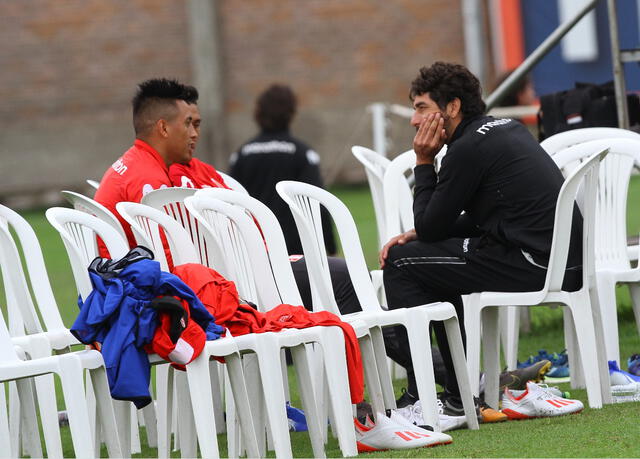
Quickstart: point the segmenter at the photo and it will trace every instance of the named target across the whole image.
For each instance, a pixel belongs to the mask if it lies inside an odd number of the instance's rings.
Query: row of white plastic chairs
[[[284,380],[281,384],[279,347],[292,347],[296,361],[303,405],[307,413],[314,454],[323,456],[320,407],[323,401],[312,388],[318,384],[311,378],[304,345],[317,342],[331,358],[324,367],[330,393],[332,426],[344,455],[355,455],[356,449],[347,389],[343,338],[332,326],[315,330],[288,330],[284,333],[228,338],[208,343],[204,354],[187,366],[188,389],[186,403],[193,409],[198,440],[203,457],[215,457],[217,453],[209,362],[211,355],[224,356],[235,378],[230,378],[243,435],[242,442],[250,456],[264,455],[263,444],[259,446],[255,428],[264,429],[256,412],[265,403],[271,437],[278,457],[291,456],[284,405]],[[237,282],[241,296],[268,308],[281,303],[300,304],[279,225],[268,209],[245,194],[224,190],[201,190],[198,195],[184,199],[184,194],[193,194],[195,190],[167,189],[149,194],[145,201],[163,202],[164,210],[180,212],[175,220],[145,204],[119,203],[118,209],[131,225],[139,242],[152,248],[163,266],[167,267],[158,226],[167,237],[174,263],[205,262]],[[420,394],[431,409],[425,411],[425,421],[438,428],[435,387],[432,367],[425,342],[430,320],[447,320],[470,427],[477,428],[457,319],[451,305],[445,304],[388,313],[381,310],[372,292],[354,224],[344,205],[328,194],[319,196],[348,217],[340,232],[354,241],[349,265],[350,275],[363,278],[365,282],[354,282],[365,311],[346,319],[354,326],[363,355],[368,391],[375,409],[393,408],[395,403],[386,368],[381,325],[400,323],[408,328],[418,369]],[[96,236],[100,236],[114,258],[124,254],[128,248],[117,220],[96,203],[76,196],[76,206],[105,218],[109,223],[82,212],[60,208],[47,210],[47,217],[60,233],[70,258],[79,293],[85,299],[91,289],[86,266],[96,253]],[[23,321],[23,333],[34,335],[45,329],[66,337],[72,337],[63,325],[53,301],[41,302],[36,292],[36,302],[42,316],[57,317],[43,326],[25,327],[23,318],[32,316],[37,324],[36,309],[28,294],[24,277],[12,284],[10,297],[20,290],[25,298],[10,301],[14,315]],[[8,230],[4,231],[9,247],[22,246],[33,285],[32,259],[44,275],[37,282],[50,292],[39,246],[33,232],[18,215],[2,207],[6,227],[27,226],[26,232],[35,244],[28,245],[18,231],[19,244],[15,244]],[[89,447],[97,452],[99,425],[112,446],[114,436],[108,437],[104,425],[115,425],[104,418],[100,408],[93,432],[89,431],[90,422],[77,422],[75,414],[70,417],[76,454],[85,455]],[[167,456],[171,397],[171,377],[158,375],[158,444],[160,456]],[[237,363],[242,352],[257,353],[264,396],[249,407],[242,367]],[[310,268],[316,309],[326,308],[338,312],[329,282],[323,274],[322,259],[318,256],[315,269]],[[122,408],[118,421],[120,444],[109,449],[110,455],[129,455],[129,409]],[[187,429],[180,436],[183,455],[195,455],[195,446]],[[3,276],[23,274],[16,257],[11,264],[3,262]],[[60,444],[45,435],[48,450],[55,456]],[[306,201],[310,219],[317,217],[318,203]],[[100,401],[104,400],[105,389],[104,385],[94,387]],[[229,454],[239,454],[239,443],[237,434]],[[252,219],[247,218],[247,210],[257,220],[262,231],[261,237]],[[188,424],[192,416],[186,412],[180,424]],[[47,425],[54,419],[51,408],[47,414]],[[301,184],[290,183],[292,192]],[[157,358],[150,357],[152,363],[160,363]],[[309,200],[316,190],[311,186]],[[188,402],[195,396],[198,403]],[[51,347],[49,354],[59,349]]]
[[[606,349],[606,359],[619,361],[615,292],[615,283],[627,283],[631,290],[636,321],[640,330],[640,294],[638,290],[640,269],[631,267],[630,260],[638,259],[638,245],[627,247],[626,228],[626,208],[629,179],[633,168],[640,166],[640,135],[630,131],[612,128],[589,128],[560,133],[544,141],[541,145],[553,158],[566,176],[596,148],[610,148],[610,154],[601,167],[595,210],[595,263],[596,275],[590,281],[597,289],[598,302],[603,315],[603,338]],[[380,244],[402,231],[413,227],[411,190],[406,177],[415,164],[415,154],[410,150],[391,161],[364,147],[353,147],[353,153],[365,167],[374,203]],[[518,308],[506,308],[501,328],[506,362],[510,369],[515,368],[517,353],[517,316]],[[480,329],[476,315],[479,309],[470,296],[465,303],[465,321],[469,338],[469,357],[472,377],[479,365],[480,348],[472,344],[480,341]],[[572,371],[572,385],[578,387],[585,383],[574,344],[572,321],[565,313],[565,333]],[[446,154],[446,147],[438,156]]]
[[[243,194],[226,190],[200,190],[194,197],[195,190],[168,189],[155,191],[144,198],[147,203],[162,208],[174,218],[143,204],[121,203],[117,209],[132,226],[138,242],[151,247],[166,269],[163,246],[158,227],[166,234],[175,263],[198,262],[210,265],[237,283],[241,296],[268,308],[283,302],[300,304],[288,263],[282,234],[275,218],[263,205]],[[323,246],[319,214],[320,204],[328,209],[336,224],[347,262],[363,311],[344,318],[354,325],[364,357],[367,384],[374,407],[393,408],[394,402],[385,362],[380,326],[402,323],[408,329],[421,399],[425,407],[424,421],[437,427],[438,423],[428,332],[429,320],[445,320],[450,340],[469,425],[478,428],[455,310],[447,303],[406,310],[382,311],[366,269],[354,222],[345,206],[328,192],[305,184],[284,181],[276,187],[294,213],[303,244],[313,288],[314,308],[339,313],[333,297]],[[325,348],[331,345],[320,337],[285,337],[289,331],[270,338],[269,353],[259,352],[256,344],[224,351],[228,362],[237,358],[231,387],[238,409],[243,435],[242,443],[250,455],[264,455],[264,445],[256,431],[263,432],[265,424],[255,412],[265,404],[272,438],[278,458],[292,455],[284,411],[285,378],[276,375],[281,369],[278,349],[293,342],[297,363],[306,359],[306,343],[318,343]],[[79,291],[84,298],[90,289],[86,268],[90,256],[95,253],[95,235],[99,235],[108,246],[112,255],[123,254],[128,248],[111,215],[110,223],[67,209],[50,209],[47,215],[61,233],[71,260]],[[225,339],[206,345],[215,349],[187,366],[189,390],[183,391],[197,418],[195,428],[203,457],[215,457],[217,453],[211,384],[209,358],[224,347]],[[355,441],[345,394],[344,365],[338,345],[331,350],[332,361],[324,366],[332,393],[328,398],[332,406],[332,426],[337,433],[343,455],[355,455]],[[272,368],[269,374],[282,384],[262,384],[262,390],[270,392],[248,408],[247,384],[240,362],[240,352],[258,353],[260,375],[264,381],[266,367]],[[565,183],[559,201],[571,206],[579,183],[586,173],[589,177],[584,194],[595,193],[594,177],[604,153],[592,147],[590,160],[583,163]],[[321,388],[300,393],[309,418],[314,454],[323,456],[322,409],[324,400]],[[171,403],[170,378],[166,377],[162,391],[158,390],[158,411],[159,439],[159,454],[168,454],[167,437]],[[607,394],[600,385],[603,377],[602,368],[595,367],[587,384],[590,406],[599,407]],[[598,355],[583,344],[591,335],[594,344],[598,328],[585,319],[580,327],[579,342],[583,356]],[[497,374],[497,353],[485,352],[485,368],[496,368],[486,375],[489,390]],[[14,291],[11,303],[25,316],[33,315],[33,304],[28,300],[18,302]],[[182,454],[195,454],[195,441],[187,432],[181,438]],[[314,386],[311,367],[304,363],[297,366],[299,378]],[[118,422],[121,440],[131,431],[125,422]],[[3,260],[3,278],[8,278],[5,269],[14,275],[18,270]],[[97,447],[96,434],[84,435],[86,444]],[[235,435],[229,452],[239,453],[239,435]],[[484,344],[491,350],[497,341],[484,333]],[[567,243],[554,239],[554,246],[559,254]],[[62,335],[68,334],[60,322],[51,328]],[[557,213],[557,227],[567,225],[561,211]],[[247,211],[258,221],[263,233],[261,237]],[[586,205],[585,222],[591,221],[593,212]],[[120,451],[127,453],[128,440],[120,441]],[[24,279],[12,288],[17,292],[27,283]],[[572,301],[560,293],[552,301]],[[328,341],[343,344],[339,335]],[[28,334],[38,334],[38,327],[32,327]],[[198,402],[191,404],[188,399],[195,394]],[[248,344],[238,337],[235,344]],[[30,277],[29,257],[25,257]],[[117,451],[111,436],[112,451]],[[278,355],[270,360],[264,355]],[[182,421],[192,419],[189,413]],[[590,358],[598,364],[603,360]]]

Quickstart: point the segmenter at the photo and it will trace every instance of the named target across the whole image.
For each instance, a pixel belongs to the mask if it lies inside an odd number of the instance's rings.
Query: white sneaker
[[[421,426],[425,425],[424,424],[422,407],[419,399],[415,404],[407,406],[403,408],[392,410],[392,414],[395,413],[414,425]],[[448,431],[465,427],[466,425],[466,416],[451,416],[443,414],[443,406],[441,401],[437,399],[439,418],[440,428],[442,432]]]
[[[377,413],[376,420],[376,424],[372,427],[365,426],[355,419],[354,420],[358,452],[383,451],[393,449],[398,450],[421,447],[429,447],[438,445],[451,443],[452,439],[449,435],[430,431],[421,428],[402,420],[398,421],[398,415],[395,420],[391,419],[380,413]]]
[[[505,387],[505,389],[502,401],[502,412],[506,414],[511,419],[522,419],[565,415],[575,413],[582,411],[584,407],[581,401],[562,398],[554,394],[546,388],[542,387],[531,381],[527,382],[527,389],[520,394],[517,394]]]

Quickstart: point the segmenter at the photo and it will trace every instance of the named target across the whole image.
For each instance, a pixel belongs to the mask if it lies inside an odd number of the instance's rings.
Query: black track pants
[[[463,338],[465,337],[463,308],[461,295],[474,292],[489,291],[515,292],[540,290],[544,285],[546,269],[530,264],[518,248],[506,247],[490,240],[475,238],[455,238],[433,243],[417,241],[392,247],[384,268],[384,282],[389,309],[411,307],[436,302],[449,301],[456,309]],[[405,329],[399,326],[394,331],[394,338],[386,341],[387,353],[393,359],[408,370],[408,392],[417,395],[408,339]],[[441,322],[433,322],[433,329],[447,372],[445,389],[454,396],[459,394],[449,347],[447,341],[444,326]],[[581,274],[579,270],[569,270],[565,279],[565,288],[572,290],[579,288]]]

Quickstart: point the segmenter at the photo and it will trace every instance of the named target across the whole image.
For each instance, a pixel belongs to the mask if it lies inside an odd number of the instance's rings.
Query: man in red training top
[[[105,206],[117,216],[124,228],[131,248],[137,244],[129,226],[116,211],[116,204],[122,201],[139,202],[144,195],[152,190],[174,186],[189,185],[172,182],[171,165],[179,165],[192,171],[191,176],[200,178],[198,188],[205,186],[226,186],[213,167],[192,157],[198,140],[201,120],[197,105],[198,93],[194,87],[181,84],[175,80],[161,79],[151,79],[141,83],[132,101],[134,130],[136,138],[132,147],[128,150],[105,172],[95,196],[95,200]]]

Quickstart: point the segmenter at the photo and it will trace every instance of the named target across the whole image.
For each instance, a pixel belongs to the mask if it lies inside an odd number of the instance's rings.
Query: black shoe
[[[438,398],[439,398],[442,404],[443,414],[449,416],[465,416],[464,408],[461,399],[459,395],[453,395],[445,391],[438,394]],[[480,408],[480,399],[474,396],[474,405],[477,417],[479,421],[482,419]]]
[[[405,389],[407,388],[401,388],[402,394],[400,398],[396,400],[396,404],[397,408],[403,408],[407,406],[412,405],[417,401],[418,401],[418,397],[411,394]]]

